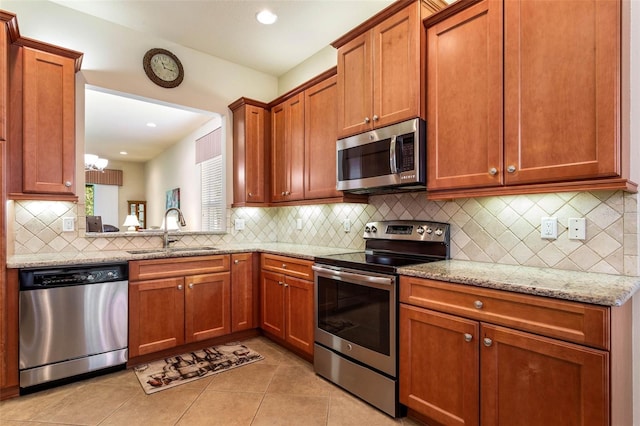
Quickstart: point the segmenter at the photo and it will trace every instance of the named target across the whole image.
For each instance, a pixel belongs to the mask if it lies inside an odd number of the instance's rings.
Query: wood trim
[[[270,109],[288,99],[312,87],[316,84],[321,82],[337,74],[337,65],[331,68],[307,81],[296,87],[292,89],[286,93],[271,101],[268,106]]]
[[[473,5],[482,1],[483,0],[459,0],[454,3],[438,12],[428,17],[423,20],[423,24],[426,29],[452,16]]]
[[[16,45],[23,47],[27,47],[59,56],[69,58],[73,60],[76,73],[80,71],[83,57],[83,53],[37,40],[21,36],[13,42]]]
[[[85,171],[85,184],[95,184],[114,185],[123,186],[123,170],[105,169],[103,172],[99,171]]]
[[[266,103],[248,98],[244,97],[241,97],[232,103],[228,105],[228,108],[233,111],[237,110],[239,108],[246,105],[251,105],[266,109],[270,106]]]
[[[338,39],[331,43],[332,46],[337,49],[358,36],[369,30],[406,7],[416,2],[418,0],[398,0],[389,6],[353,29]]]
[[[7,195],[7,199],[12,200],[34,200],[53,201],[57,201],[78,202],[78,195],[53,194],[21,193],[12,192]]]
[[[634,182],[621,178],[588,180],[569,182],[513,185],[498,187],[455,189],[438,191],[432,190],[426,191],[427,199],[432,200],[449,200],[459,198],[494,196],[531,194],[558,192],[596,191],[605,190],[612,191],[621,190],[627,192],[634,193],[638,193],[638,185]]]

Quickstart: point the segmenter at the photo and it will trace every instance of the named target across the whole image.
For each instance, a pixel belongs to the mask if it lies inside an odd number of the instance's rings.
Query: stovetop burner
[[[449,224],[436,222],[412,221],[381,221],[367,223],[364,230],[365,247],[363,251],[325,256],[316,258],[316,262],[326,265],[386,273],[394,273],[398,267],[415,264],[426,263],[449,258]]]

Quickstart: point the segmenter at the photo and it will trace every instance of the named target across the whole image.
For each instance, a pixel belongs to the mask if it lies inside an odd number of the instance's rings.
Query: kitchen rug
[[[146,394],[151,394],[200,379],[205,377],[249,364],[264,359],[260,354],[237,342],[215,346],[177,356],[168,357],[163,360],[137,366],[134,371]]]

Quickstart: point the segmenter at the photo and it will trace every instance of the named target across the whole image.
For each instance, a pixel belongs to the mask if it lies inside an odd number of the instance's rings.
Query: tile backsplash
[[[639,275],[638,230],[638,195],[615,191],[577,192],[459,199],[451,201],[428,201],[423,192],[371,196],[368,204],[334,204],[286,207],[229,209],[227,233],[220,235],[184,235],[178,245],[244,242],[283,242],[362,249],[364,245],[361,235],[365,223],[371,220],[412,219],[451,222],[451,257],[456,259],[630,275]],[[161,246],[160,236],[130,237],[84,238],[84,205],[64,202],[16,201],[13,205],[13,219],[10,224],[9,248],[16,254],[48,253],[60,251],[115,250]],[[567,223],[570,217],[585,217],[587,224],[587,239],[583,241],[568,240]],[[558,217],[558,238],[553,240],[540,239],[540,219],[545,216]],[[76,232],[62,232],[62,216],[77,218]],[[232,225],[237,218],[245,219],[245,230],[235,231]],[[350,222],[350,231],[346,232],[344,226],[345,219]]]

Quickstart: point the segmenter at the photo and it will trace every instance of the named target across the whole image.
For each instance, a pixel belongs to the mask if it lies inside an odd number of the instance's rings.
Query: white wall
[[[94,188],[94,214],[101,216],[103,225],[108,224],[120,228],[124,220],[120,221],[118,213],[118,186],[114,185],[106,185],[96,184]]]
[[[165,212],[165,196],[167,191],[176,188],[180,188],[180,207],[187,223],[185,230],[201,230],[200,193],[200,168],[195,163],[195,140],[218,128],[223,124],[221,117],[215,117],[200,128],[183,139],[146,164],[145,173],[148,226],[161,226],[164,212]]]
[[[337,65],[337,50],[329,45],[304,61],[281,76],[278,81],[278,94],[281,95],[329,69]]]

